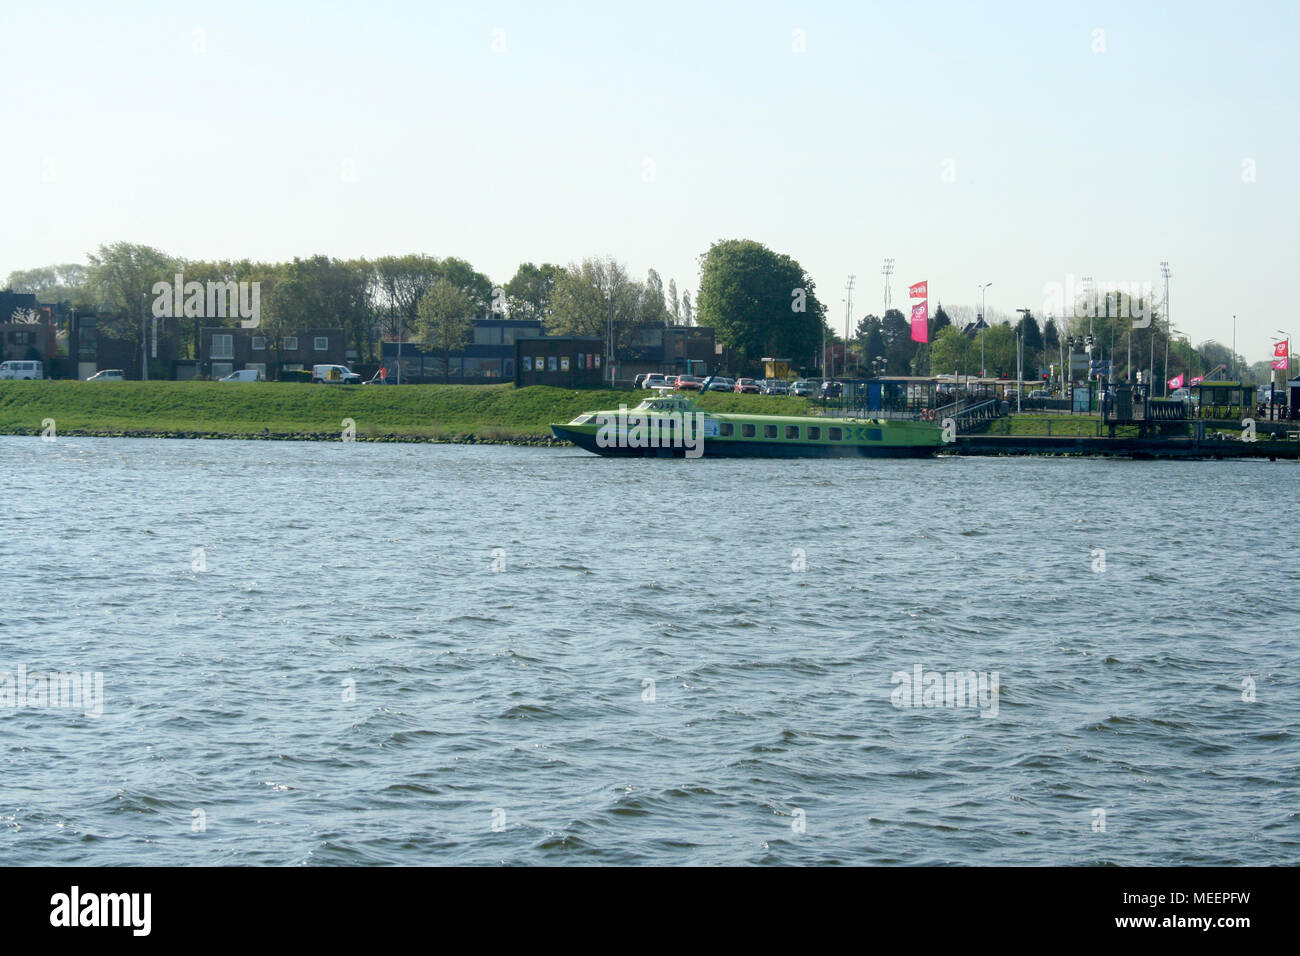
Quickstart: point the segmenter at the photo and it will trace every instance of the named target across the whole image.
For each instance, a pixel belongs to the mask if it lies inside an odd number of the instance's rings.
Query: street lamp
[[[987,325],[985,318],[985,291],[993,282],[989,282],[977,286],[981,292],[981,308],[979,317],[986,327]],[[984,329],[980,328],[981,358],[981,379],[986,376],[984,345]]]
[[[1162,393],[1166,398],[1168,394],[1168,383],[1169,379],[1168,374],[1169,369],[1168,364],[1169,345],[1172,334],[1177,334],[1185,337],[1186,333],[1174,328],[1167,328],[1165,357],[1164,362],[1164,375],[1165,381]]]
[[[1021,396],[1023,385],[1023,345],[1024,321],[1031,313],[1031,309],[1016,309],[1024,317],[1017,327],[1016,333],[1017,337],[1017,413],[1021,413]]]

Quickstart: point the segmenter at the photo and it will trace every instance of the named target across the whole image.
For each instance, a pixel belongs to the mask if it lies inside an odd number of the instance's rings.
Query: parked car
[[[247,369],[235,371],[217,380],[221,382],[255,382],[264,380],[261,372],[257,370]]]
[[[44,378],[42,361],[28,360],[11,360],[0,363],[0,379],[14,379],[39,380]]]
[[[1044,389],[1035,389],[1030,392],[1029,397],[1031,399],[1047,399],[1051,397],[1050,393]]]
[[[1182,401],[1194,404],[1198,404],[1198,397],[1191,389],[1185,388],[1179,388],[1171,393],[1169,397],[1175,401]],[[1266,393],[1263,397],[1263,402],[1268,402]],[[1280,393],[1278,397],[1279,403],[1281,399]]]
[[[790,385],[786,382],[782,380],[770,380],[764,383],[761,390],[763,394],[770,395],[790,395]]]
[[[90,382],[103,381],[124,381],[124,370],[116,369],[114,370],[102,370],[89,377],[86,381]]]
[[[703,382],[699,377],[691,375],[682,375],[677,377],[674,387],[679,390],[700,390]]]
[[[360,384],[361,378],[359,374],[352,372],[347,366],[327,364],[312,366],[312,383]]]
[[[823,398],[840,398],[843,393],[843,387],[842,383],[835,381],[827,381],[822,383],[821,394]]]
[[[797,380],[791,385],[789,390],[792,395],[803,397],[808,397],[814,395],[814,388],[813,384],[805,380]]]
[[[653,389],[665,386],[665,378],[662,374],[656,373],[652,373],[647,376],[644,381],[642,387],[646,389]]]
[[[709,391],[717,391],[730,392],[734,389],[735,380],[728,377],[723,377],[715,376],[709,387]]]
[[[760,394],[760,388],[758,384],[754,379],[746,378],[742,378],[737,380],[733,388],[734,392],[744,394]]]
[[[650,373],[640,373],[634,379],[634,388],[639,389],[647,387],[646,384],[646,380],[650,377]]]

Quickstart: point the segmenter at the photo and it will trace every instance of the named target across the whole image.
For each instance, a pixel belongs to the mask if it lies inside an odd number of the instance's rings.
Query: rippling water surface
[[[347,443],[0,438],[6,516],[0,543],[0,673],[102,672],[103,716],[65,707],[0,706],[0,846],[9,864],[427,864],[431,863],[1294,864],[1300,853],[1300,771],[1294,504],[1300,473],[1293,463],[1197,463],[1030,459],[939,459],[931,461],[614,461],[556,449]],[[996,708],[901,706],[894,675],[915,669],[999,674]]]

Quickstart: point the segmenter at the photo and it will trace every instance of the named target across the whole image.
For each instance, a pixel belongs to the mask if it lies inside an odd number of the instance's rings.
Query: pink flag
[[[1203,381],[1203,377],[1192,377],[1190,381],[1190,386],[1195,386],[1199,384]]]
[[[918,283],[914,284],[909,287],[909,297],[913,299],[928,299],[928,290],[927,292],[928,281],[923,281]]]
[[[1287,371],[1289,368],[1289,340],[1283,340],[1274,344],[1274,357],[1271,366],[1272,370],[1278,370]]]
[[[1167,381],[1167,383],[1169,388],[1176,389],[1183,387],[1184,379],[1183,373]]]
[[[928,299],[912,307],[911,314],[911,339],[916,342],[923,343],[928,343]]]

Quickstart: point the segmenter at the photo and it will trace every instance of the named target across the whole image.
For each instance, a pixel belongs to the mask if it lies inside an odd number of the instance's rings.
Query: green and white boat
[[[780,416],[704,412],[692,398],[663,389],[657,396],[642,401],[636,408],[585,412],[567,423],[550,425],[553,435],[588,451],[607,456],[674,457],[760,457],[764,458],[843,457],[926,457],[934,455],[945,443],[941,424],[905,419]]]

